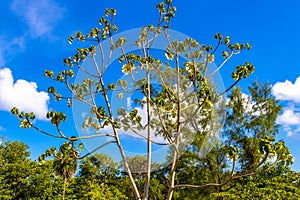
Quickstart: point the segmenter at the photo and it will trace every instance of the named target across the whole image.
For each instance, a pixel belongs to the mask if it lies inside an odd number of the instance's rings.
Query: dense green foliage
[[[1,182],[0,187],[0,199],[62,199],[63,183],[63,177],[57,174],[57,169],[54,164],[56,158],[53,157],[42,163],[30,159],[30,154],[25,143],[6,141],[0,148],[0,178]],[[271,170],[254,176],[237,179],[220,191],[215,188],[191,189],[185,189],[177,191],[174,195],[174,199],[278,199],[300,199],[300,174],[289,170],[288,167],[282,168],[278,166]],[[125,174],[121,173],[117,164],[111,158],[104,154],[95,154],[92,156],[87,157],[79,163],[79,168],[76,174],[69,179],[66,190],[65,199],[89,199],[102,200],[135,199],[131,190],[129,181]],[[178,178],[180,182],[203,183],[212,178],[212,172],[205,174],[202,167],[188,167],[187,163],[188,159],[182,159],[180,166],[186,169],[179,172]],[[164,183],[168,180],[163,174],[167,172],[165,168],[161,168],[161,170],[154,172],[151,181],[149,199],[158,200],[163,200],[166,196],[166,187]],[[137,184],[144,181],[144,178],[136,177]],[[185,155],[192,161],[192,155]],[[214,170],[207,168],[205,171]]]

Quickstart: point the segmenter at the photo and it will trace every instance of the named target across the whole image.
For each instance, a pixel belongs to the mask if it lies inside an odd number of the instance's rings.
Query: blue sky
[[[38,124],[43,127],[47,127],[47,122],[43,121],[43,113],[53,108],[58,109],[63,108],[63,103],[55,104],[45,91],[52,82],[43,77],[44,69],[54,69],[58,71],[63,69],[62,59],[73,54],[75,47],[69,45],[67,41],[69,35],[77,31],[88,32],[90,28],[96,26],[106,7],[113,7],[117,9],[116,22],[119,28],[119,32],[141,27],[156,22],[157,18],[155,6],[159,1],[148,1],[134,0],[122,1],[118,0],[102,1],[91,0],[86,3],[76,0],[72,1],[44,0],[7,0],[0,4],[0,117],[0,135],[6,135],[8,140],[21,140],[28,144],[33,157],[35,158],[47,148],[61,143],[63,141],[53,140],[34,131],[20,129],[18,122],[8,111],[14,105],[37,112]],[[250,42],[253,47],[251,51],[243,53],[233,59],[222,73],[225,86],[231,84],[230,71],[237,65],[250,60],[255,66],[255,73],[248,78],[239,85],[244,88],[254,80],[267,81],[273,86],[273,94],[281,103],[284,107],[278,121],[282,126],[278,139],[283,139],[290,148],[295,158],[293,169],[300,171],[300,61],[299,57],[300,35],[300,2],[296,0],[284,1],[271,0],[261,1],[256,0],[252,1],[239,0],[225,1],[192,0],[188,1],[174,0],[177,10],[176,17],[171,24],[171,28],[199,40],[200,43],[214,43],[214,33],[220,32],[224,35],[230,35],[233,40],[240,42]],[[71,134],[77,134],[71,117],[63,127]],[[71,110],[66,111],[72,115]]]

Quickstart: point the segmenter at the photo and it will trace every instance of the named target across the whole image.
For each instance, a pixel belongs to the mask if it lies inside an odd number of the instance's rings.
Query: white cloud
[[[25,80],[20,79],[15,82],[12,75],[12,71],[8,68],[3,68],[5,69],[0,69],[0,110],[10,111],[12,107],[17,107],[21,110],[27,112],[34,112],[38,120],[39,119],[45,119],[45,116],[48,111],[48,105],[49,99],[48,93],[41,91],[42,92],[37,91],[37,84],[33,82],[29,82]]]
[[[290,80],[286,80],[283,82],[277,82],[272,88],[272,93],[278,101],[279,100],[287,101],[289,103],[288,104],[284,109],[282,114],[278,117],[277,122],[283,126],[283,130],[287,133],[287,137],[299,138],[300,132],[300,110],[298,106],[297,105],[300,101],[300,75],[293,84]]]
[[[30,35],[33,37],[38,37],[43,35],[47,35],[51,34],[53,27],[58,20],[62,18],[64,9],[60,7],[57,3],[51,0],[26,0],[28,1],[20,0],[14,0],[12,4],[11,5],[11,10],[18,15],[23,18],[29,27]]]
[[[286,108],[288,109],[284,109],[283,113],[278,117],[278,123],[282,124],[283,125],[299,125],[300,127],[300,113],[290,108]]]
[[[295,83],[290,82],[292,81],[287,80],[284,82],[277,82],[272,88],[272,94],[279,100],[285,100],[289,101],[300,102],[300,76],[296,79]]]
[[[291,104],[284,109],[282,114],[278,117],[277,122],[278,123],[282,125],[284,131],[287,135],[287,137],[290,137],[296,139],[300,138],[300,109],[294,105]]]

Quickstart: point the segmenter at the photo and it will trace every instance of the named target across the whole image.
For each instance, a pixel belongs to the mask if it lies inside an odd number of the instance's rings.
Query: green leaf
[[[55,94],[56,93],[56,89],[52,86],[50,87],[49,87],[47,91],[49,92],[47,93]]]
[[[112,15],[116,15],[117,14],[117,10],[115,8],[111,8],[111,13]]]
[[[252,47],[249,43],[246,43],[246,47],[249,51]]]
[[[79,143],[78,146],[80,152],[82,152],[84,150],[84,146],[83,143]]]
[[[51,112],[47,112],[46,117],[47,119],[48,117],[48,119],[53,117],[54,115],[54,111],[49,111]]]
[[[125,75],[129,73],[135,68],[133,64],[134,63],[127,63],[122,66],[122,71]]]
[[[19,118],[23,118],[25,114],[23,111],[21,113],[20,111]]]
[[[108,89],[111,90],[115,90],[116,88],[116,84],[115,83],[111,83],[108,85]]]
[[[69,71],[68,69],[68,76],[72,78],[73,76],[74,78],[74,71],[70,69]]]
[[[69,37],[68,42],[70,44],[72,44],[74,39],[74,35],[73,34]]]
[[[117,114],[120,116],[125,116],[126,115],[126,111],[125,108],[122,107],[118,109]]]
[[[71,57],[63,59],[64,64],[69,66],[70,67],[74,66],[73,65],[72,60],[72,58]]]
[[[130,119],[132,120],[137,116],[138,112],[138,110],[136,109],[132,109],[134,110],[130,111],[129,116]]]
[[[96,52],[96,46],[92,45],[91,45],[88,50],[93,56]]]
[[[98,37],[98,36],[100,33],[100,29],[98,28],[93,28],[92,30],[91,28],[90,34],[92,38],[94,38]]]
[[[111,27],[114,32],[118,32],[118,29],[116,25],[114,25]]]
[[[120,99],[124,97],[123,93],[118,93],[118,98],[120,98]]]
[[[125,56],[123,55],[119,57],[119,62],[121,63],[125,60]]]
[[[216,39],[218,40],[222,40],[222,35],[219,33],[218,32],[215,36]]]
[[[209,54],[207,58],[207,62],[210,63],[214,62],[214,58],[215,58],[214,54]]]
[[[59,82],[62,82],[63,78],[62,74],[60,72],[57,76],[56,80]]]
[[[237,43],[236,43],[234,47],[237,51],[241,50],[242,48],[241,44]]]
[[[111,9],[106,8],[105,12],[105,16],[108,17],[111,12]]]
[[[226,45],[230,43],[230,36],[226,36],[224,40],[224,45]]]
[[[60,101],[62,97],[60,94],[55,94],[55,101]]]
[[[96,82],[96,90],[99,91],[101,90],[101,84],[98,82]]]
[[[172,3],[172,0],[165,0],[165,2],[168,6],[169,5]]]
[[[224,58],[228,58],[228,54],[229,55],[227,51],[225,49],[222,54],[222,55]]]
[[[32,111],[31,113],[29,113],[28,117],[33,120],[34,118],[35,120],[35,115]]]
[[[30,122],[26,119],[22,120],[20,123],[20,127],[23,128],[30,128],[31,127]]]
[[[173,60],[174,58],[174,53],[170,51],[166,50],[165,53],[166,58],[169,60]]]
[[[18,108],[14,107],[11,109],[11,113],[15,115],[18,115],[19,111]]]
[[[44,75],[49,78],[53,77],[54,76],[54,72],[51,70],[45,70],[45,71]]]

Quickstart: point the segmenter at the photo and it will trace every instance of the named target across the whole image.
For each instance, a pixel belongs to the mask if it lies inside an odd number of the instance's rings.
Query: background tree
[[[212,193],[210,198],[215,199],[275,199],[299,199],[300,194],[299,185],[299,173],[294,172],[287,169],[281,169],[277,167],[258,175],[252,176],[253,177],[248,177],[234,181],[233,185],[227,190],[219,193]]]
[[[63,181],[61,177],[55,175],[53,162],[56,157],[50,157],[42,163],[33,161],[29,157],[25,159],[22,156],[29,155],[26,144],[19,142],[13,142],[7,141],[0,150],[1,159],[1,168],[0,179],[2,183],[0,187],[1,193],[1,199],[32,199],[36,200],[47,199],[62,199]],[[229,183],[220,187],[205,187],[197,189],[187,188],[174,191],[173,199],[262,199],[298,199],[300,194],[299,185],[299,173],[291,171],[288,160],[280,159],[274,168],[268,169],[272,163],[265,165],[259,169],[261,172],[254,175],[233,180]],[[99,155],[105,159],[94,160],[93,156],[89,156],[82,160],[78,170],[77,175],[71,177],[68,181],[68,186],[66,189],[65,199],[133,199],[134,195],[130,188],[130,182],[126,174],[121,173],[113,167],[108,167],[107,162],[104,166],[99,165],[102,161],[111,160],[108,156]],[[206,157],[200,158],[196,151],[187,151],[180,158],[178,162],[178,171],[176,177],[176,184],[189,183],[196,185],[204,185],[211,182],[219,182],[216,177],[220,178],[219,183],[230,176],[227,168],[216,165],[218,160],[217,156],[223,152],[215,148]],[[168,172],[170,167],[167,165],[158,171],[153,172],[150,182],[149,195],[149,199],[165,199],[167,195]],[[18,161],[12,164],[8,161]],[[25,175],[23,165],[26,167]],[[112,166],[118,165],[112,162]],[[106,169],[104,175],[102,169]],[[18,158],[23,158],[22,161]],[[144,180],[144,178],[137,181]]]
[[[63,180],[63,184],[62,199],[66,199],[65,198],[66,187],[68,182],[72,177],[75,173],[77,169],[77,161],[78,151],[75,151],[74,147],[74,143],[65,142],[59,149],[57,153],[55,148],[53,147],[49,149],[43,154],[39,157],[39,161],[42,162],[44,161],[46,157],[50,156],[54,156],[53,165],[53,169],[55,174],[59,175]],[[81,151],[83,147],[81,143],[79,144],[79,148]]]
[[[87,157],[81,161],[79,168],[79,175],[74,183],[74,187],[77,194],[76,198],[79,199],[128,199],[126,195],[121,193],[119,190],[123,186],[118,187],[115,185],[119,178],[118,175],[117,163],[110,157],[108,155],[104,154],[95,153],[94,155]]]
[[[200,137],[196,138],[189,151],[185,152],[179,160],[177,181],[181,184],[192,183],[199,186],[199,190],[193,192],[189,187],[177,192],[174,197],[179,199],[184,196],[187,199],[210,199],[213,192],[215,198],[222,197],[215,194],[222,193],[229,194],[232,189],[235,190],[237,185],[234,183],[239,182],[239,177],[242,180],[252,180],[258,173],[267,174],[272,167],[283,170],[289,168],[293,161],[293,159],[288,149],[285,145],[283,141],[274,142],[279,129],[276,119],[280,112],[281,107],[271,94],[269,85],[255,82],[249,89],[249,96],[242,92],[240,88],[235,88],[229,96],[230,98],[227,104],[227,114],[223,131],[222,136],[214,145],[213,149],[204,157],[200,152],[201,145],[198,141]],[[233,151],[233,154],[228,154],[228,150]],[[235,167],[235,162],[240,163]],[[247,178],[243,177],[250,176]]]
[[[1,181],[0,188],[0,199],[21,199],[26,198],[26,193],[30,188],[29,182],[27,180],[33,172],[34,168],[34,162],[29,159],[30,154],[27,150],[28,147],[23,143],[19,142],[12,142],[8,141],[0,146],[0,177]]]
[[[60,187],[59,182],[54,176],[53,165],[53,160],[47,161],[42,165],[30,159],[30,154],[28,150],[28,146],[22,142],[14,141],[6,141],[0,148],[0,178],[1,182],[0,187],[0,199],[54,199],[61,198],[62,187]]]
[[[35,164],[33,170],[28,179],[29,187],[27,193],[26,191],[27,197],[25,198],[32,199],[62,199],[63,182],[60,178],[56,176],[53,167],[53,160],[47,160],[42,164],[38,162],[34,161]]]

